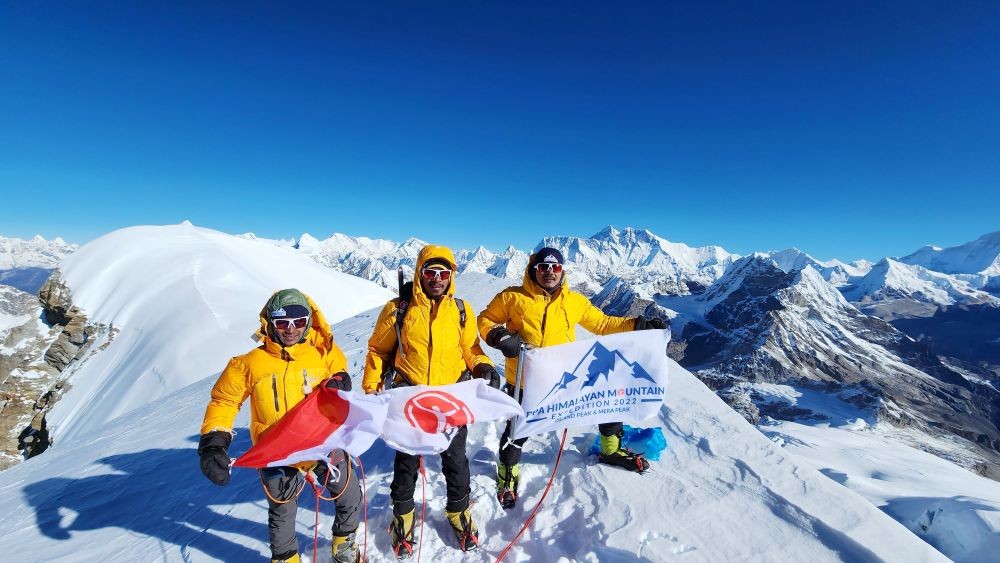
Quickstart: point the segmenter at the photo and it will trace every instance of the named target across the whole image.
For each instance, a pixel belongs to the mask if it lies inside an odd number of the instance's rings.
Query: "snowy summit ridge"
[[[570,237],[546,237],[536,246],[536,250],[546,246],[559,249],[572,269],[571,281],[575,284],[582,282],[590,286],[601,287],[614,277],[627,279],[637,282],[655,282],[663,293],[687,293],[689,280],[706,286],[718,278],[733,261],[739,257],[717,246],[691,247],[681,243],[674,243],[660,237],[647,230],[638,230],[630,227],[619,230],[610,225],[590,238]]]
[[[979,274],[989,276],[1000,276],[1000,230],[983,236],[974,241],[957,246],[943,249],[935,246],[926,246],[911,254],[899,259],[902,263],[921,266],[927,269],[949,274]]]
[[[71,292],[74,305],[86,312],[90,322],[111,327],[104,350],[81,364],[69,366],[71,390],[47,416],[56,443],[89,434],[113,418],[150,403],[222,369],[227,358],[247,351],[259,323],[256,313],[274,290],[292,286],[302,289],[318,303],[332,323],[383,302],[392,294],[372,283],[322,267],[294,249],[184,224],[120,229],[88,243],[61,263],[62,275]],[[137,355],[138,346],[146,351]]]

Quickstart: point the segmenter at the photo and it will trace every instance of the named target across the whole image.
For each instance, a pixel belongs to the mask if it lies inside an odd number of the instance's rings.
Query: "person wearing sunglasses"
[[[347,390],[352,387],[345,356],[335,342],[329,326],[322,313],[310,298],[297,289],[286,289],[273,293],[259,313],[260,327],[254,337],[261,345],[249,352],[231,359],[213,387],[202,425],[198,451],[202,473],[216,485],[223,486],[230,482],[230,463],[228,449],[235,434],[232,429],[236,415],[247,398],[251,401],[250,438],[253,443],[318,385]],[[296,496],[305,483],[306,473],[312,472],[318,483],[325,483],[329,493],[336,498],[336,514],[332,529],[333,559],[336,563],[358,563],[360,556],[355,540],[361,508],[361,489],[346,452],[336,449],[328,459],[260,470],[260,477],[268,502],[268,527],[272,562],[299,562],[298,548],[295,530]]]
[[[380,391],[383,373],[391,369],[395,372],[393,385],[420,385],[437,386],[455,383],[470,376],[483,379],[496,389],[500,386],[499,375],[480,345],[473,311],[468,303],[455,299],[455,280],[456,262],[452,251],[445,246],[429,245],[421,248],[416,263],[416,280],[412,285],[412,295],[408,298],[404,295],[388,302],[379,315],[369,342],[364,372],[363,387],[368,394]],[[460,549],[464,551],[478,547],[478,530],[472,518],[470,503],[470,473],[466,450],[467,428],[463,426],[457,432],[447,449],[440,454],[447,492],[445,515],[456,535]],[[393,521],[390,531],[394,554],[401,558],[412,554],[414,537],[413,530],[415,509],[414,494],[420,457],[397,451],[394,462],[394,473],[390,491],[393,509]],[[396,312],[403,307],[401,322]]]
[[[609,316],[591,304],[587,297],[569,288],[563,268],[563,256],[557,248],[543,247],[530,256],[521,286],[507,288],[495,296],[477,320],[480,333],[487,344],[500,350],[506,358],[505,367],[508,394],[514,397],[518,356],[522,343],[535,348],[566,343],[575,340],[575,327],[579,324],[592,333],[603,335],[640,329],[667,328],[663,320]],[[497,476],[497,497],[503,507],[509,509],[516,505],[519,480],[519,463],[522,446],[527,439],[510,440],[511,426],[509,422],[501,438]],[[622,446],[623,426],[619,423],[599,424],[601,452],[598,461],[641,473],[650,467],[647,460]]]

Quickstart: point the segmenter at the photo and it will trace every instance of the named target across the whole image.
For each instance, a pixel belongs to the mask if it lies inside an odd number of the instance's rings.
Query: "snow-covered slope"
[[[961,245],[944,249],[934,246],[926,246],[909,255],[899,259],[900,262],[921,266],[930,270],[952,274],[982,274],[988,276],[1000,276],[1000,231],[987,234],[974,241]]]
[[[994,496],[999,489],[997,483],[976,475],[954,471],[954,465],[942,459],[962,448],[950,440],[932,440],[932,447],[944,454],[933,455],[912,446],[918,444],[927,450],[927,436],[911,429],[882,424],[868,426],[864,412],[854,405],[815,391],[772,386],[790,408],[803,408],[809,412],[822,412],[828,416],[823,423],[789,422],[768,419],[759,426],[765,435],[804,464],[817,469],[826,476],[860,494],[912,531],[957,561],[992,561],[1000,544],[1000,500]]]
[[[115,417],[159,399],[180,388],[220,371],[229,357],[246,351],[252,343],[250,337],[259,325],[257,313],[272,291],[286,287],[298,287],[313,297],[332,323],[383,302],[391,296],[390,292],[367,281],[322,267],[291,248],[237,237],[183,223],[175,226],[129,228],[115,231],[88,244],[62,262],[61,271],[71,290],[74,304],[84,310],[90,322],[111,326],[110,339],[99,346],[105,348],[82,363],[68,366],[70,389],[47,416],[56,444],[89,435]]]
[[[728,408],[716,396],[680,367],[674,364],[667,406],[649,424],[662,428],[670,446],[644,477],[597,464],[587,452],[593,437],[592,429],[572,430],[552,488],[535,521],[511,553],[508,561],[665,561],[680,557],[687,561],[948,561],[944,556],[861,497],[786,454]],[[217,489],[200,475],[195,448],[197,427],[213,378],[207,378],[108,424],[84,440],[73,441],[0,474],[0,500],[6,508],[0,535],[6,558],[51,561],[231,561],[266,559],[266,507],[255,471],[236,469],[231,485]],[[428,457],[427,520],[420,531],[423,561],[492,561],[514,537],[543,490],[559,441],[551,434],[528,440],[522,475],[524,505],[505,513],[493,500],[493,469],[500,425],[479,424],[471,428],[468,448],[473,476],[474,513],[481,529],[482,549],[460,557],[442,515],[445,492],[438,459]],[[392,453],[380,441],[363,457],[367,500],[368,561],[392,561],[385,532]],[[305,492],[298,515],[299,544],[306,561],[311,560],[312,498]],[[331,510],[324,502],[318,561],[329,561]],[[335,329],[344,339],[370,328],[374,311]],[[998,496],[987,481],[978,492],[977,504],[980,511],[996,510]],[[249,447],[244,430],[234,443],[234,454]],[[981,528],[963,531],[996,544]],[[246,425],[245,411],[236,424]]]

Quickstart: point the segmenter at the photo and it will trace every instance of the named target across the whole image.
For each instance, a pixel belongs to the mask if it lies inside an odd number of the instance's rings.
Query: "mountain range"
[[[694,247],[668,241],[646,230],[608,227],[590,237],[545,237],[535,247],[557,247],[565,257],[570,284],[607,313],[622,315],[658,315],[670,318],[675,337],[671,347],[676,360],[713,384],[723,397],[739,396],[770,411],[744,383],[797,381],[806,384],[867,385],[873,415],[920,426],[934,435],[950,435],[969,442],[966,466],[995,478],[1000,476],[1000,400],[997,393],[1000,370],[1000,299],[994,290],[1000,261],[1000,232],[954,248],[925,247],[903,258],[887,257],[877,262],[820,261],[797,249],[740,256],[716,246]],[[399,267],[409,280],[422,241],[414,238],[401,242],[336,234],[321,240],[304,233],[296,240],[266,240],[247,233],[238,237],[307,256],[321,265],[395,289]],[[512,247],[498,253],[482,248],[456,251],[460,272],[485,274],[519,284],[529,253]],[[74,249],[59,239],[47,245],[38,236],[30,242],[7,238],[5,248],[20,249],[5,260],[12,264],[53,266],[55,258]]]
[[[67,243],[58,237],[50,241],[40,236],[27,240],[0,236],[0,284],[11,286],[30,293],[37,293],[53,269],[57,266],[61,259],[75,251],[79,245]]]
[[[551,477],[553,485],[534,522],[511,553],[511,560],[660,561],[681,557],[689,560],[974,561],[988,559],[1000,546],[994,527],[1000,508],[1000,484],[958,467],[981,455],[950,429],[934,434],[912,405],[882,390],[874,373],[884,365],[931,396],[958,392],[953,373],[916,360],[906,349],[908,336],[855,308],[812,266],[787,273],[765,254],[736,257],[711,283],[690,282],[679,294],[652,293],[648,311],[670,314],[674,331],[692,332],[679,354],[699,359],[694,373],[672,362],[665,406],[645,425],[661,431],[669,445],[647,476],[595,464],[593,427],[572,429],[564,448],[552,434],[533,437],[527,442],[521,476],[525,506],[505,513],[491,494],[500,427],[483,423],[470,428],[468,443],[476,517],[483,531],[481,551],[464,559],[489,561],[514,538]],[[184,224],[164,227],[136,227],[110,233],[65,258],[34,301],[11,288],[7,302],[21,311],[4,324],[9,348],[25,349],[58,375],[43,405],[50,449],[0,473],[0,496],[7,512],[0,533],[8,557],[38,560],[240,560],[266,557],[266,511],[256,474],[235,469],[231,485],[217,489],[200,475],[194,450],[198,425],[214,379],[231,355],[249,350],[259,307],[271,290],[294,282],[312,295],[329,318],[357,386],[375,316],[392,293],[378,284],[323,267],[293,244],[225,234]],[[390,561],[384,528],[391,511],[388,496],[393,451],[379,443],[362,457],[368,510],[364,531],[370,561]],[[421,548],[428,559],[449,560],[456,554],[442,517],[445,484],[429,457]],[[459,293],[478,311],[511,280],[468,269],[454,279]],[[825,339],[828,353],[858,354],[862,369],[808,355]],[[246,411],[238,419],[233,455],[248,449]],[[729,354],[739,354],[762,375],[736,372]],[[715,334],[732,344],[698,350],[704,333]],[[300,512],[300,536],[311,535],[313,514]],[[796,365],[814,379],[804,381],[785,376]],[[320,548],[329,561],[329,538],[321,531]],[[756,427],[746,421],[753,408],[761,409]],[[490,347],[492,361],[502,367],[502,356]],[[752,399],[741,411],[737,397]]]

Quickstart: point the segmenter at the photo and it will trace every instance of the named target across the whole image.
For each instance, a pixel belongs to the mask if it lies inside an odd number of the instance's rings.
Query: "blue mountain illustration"
[[[646,380],[652,383],[657,383],[640,364],[628,360],[617,350],[610,350],[599,342],[595,342],[583,356],[572,373],[565,372],[558,383],[550,390],[541,401],[545,401],[548,397],[557,392],[568,388],[570,383],[577,380],[584,379],[580,389],[595,386],[603,375],[606,381],[614,370],[616,363],[616,358],[631,368],[631,374],[633,378]],[[581,368],[590,356],[594,357],[587,366],[585,374],[581,374]]]

